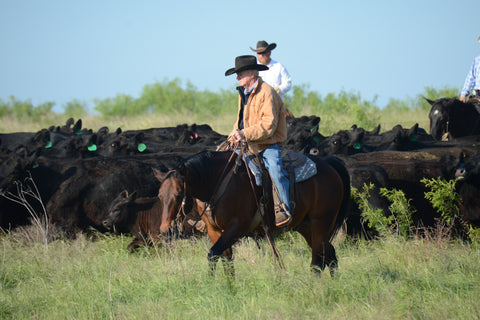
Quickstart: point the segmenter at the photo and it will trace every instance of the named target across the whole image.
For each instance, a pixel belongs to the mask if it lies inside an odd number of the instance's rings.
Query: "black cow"
[[[205,150],[214,150],[220,143],[224,141],[227,137],[212,130],[210,126],[206,125],[190,125],[183,124],[175,127],[159,128],[154,128],[142,130],[136,130],[122,131],[117,129],[116,134],[102,134],[101,142],[98,147],[99,154],[106,156],[129,155],[165,152],[183,152],[191,154]]]
[[[380,134],[365,134],[364,141],[365,149],[372,151],[394,150],[401,151],[407,151],[420,149],[425,147],[424,141],[428,141],[428,135],[424,133],[424,129],[419,129],[418,124],[414,124],[410,129],[405,129],[400,125],[396,125],[390,130]],[[421,139],[418,138],[420,134]]]
[[[73,175],[61,183],[57,190],[51,197],[46,207],[50,220],[69,236],[74,236],[76,231],[92,227],[104,232],[103,220],[114,197],[126,189],[135,190],[140,197],[150,197],[158,193],[159,183],[152,173],[152,167],[168,170],[184,158],[175,154],[171,155],[155,155],[151,157],[142,156],[117,158],[109,158],[99,157],[79,160],[73,164],[75,171]]]
[[[411,204],[417,210],[413,218],[416,225],[421,228],[425,228],[434,227],[441,218],[440,214],[434,209],[429,201],[425,198],[424,194],[427,190],[423,183],[419,182],[424,178],[450,177],[455,170],[455,166],[451,161],[447,161],[452,154],[441,148],[411,152],[389,151],[383,151],[367,153],[361,153],[344,158],[347,168],[352,168],[361,165],[376,165],[381,167],[388,173],[388,188],[400,190],[404,192],[407,199],[411,199]]]
[[[287,150],[303,153],[310,153],[313,148],[316,151],[312,153],[318,153],[318,143],[326,138],[318,132],[319,127],[320,117],[313,116],[303,116],[299,118],[289,117],[287,119],[287,137],[284,146]]]
[[[434,101],[426,99],[432,107],[429,113],[430,125],[430,133],[436,141],[454,139],[455,138],[480,134],[480,115],[476,107],[473,103],[469,102],[464,103],[456,98],[441,98]]]
[[[462,154],[459,158],[458,164],[455,176],[461,178],[458,182],[456,188],[462,200],[460,207],[463,216],[468,222],[477,227],[480,227],[480,152],[473,155],[467,156]]]
[[[327,137],[318,143],[318,153],[314,154],[319,156],[338,155],[345,155],[343,156],[369,151],[364,149],[364,140],[365,130],[354,126],[349,130],[341,130],[336,133],[331,135]]]

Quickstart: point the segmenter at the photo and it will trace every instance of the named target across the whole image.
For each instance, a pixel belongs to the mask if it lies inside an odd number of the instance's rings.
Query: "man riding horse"
[[[235,67],[226,70],[225,77],[237,73],[237,79],[240,85],[237,89],[239,93],[238,115],[235,123],[233,132],[229,135],[229,140],[236,144],[247,143],[248,149],[251,153],[261,156],[276,188],[280,199],[279,203],[275,203],[275,222],[277,227],[287,226],[291,221],[291,207],[289,199],[289,184],[288,175],[282,164],[282,144],[286,138],[287,131],[286,126],[285,109],[282,100],[276,91],[259,77],[259,71],[268,70],[268,66],[257,64],[256,56],[248,55],[235,57]]]
[[[465,102],[467,101],[467,97],[472,93],[468,101],[473,103],[480,114],[480,56],[477,56],[474,61],[468,73],[463,87],[461,93],[460,97],[460,101]],[[478,37],[477,41],[480,42],[480,37]]]

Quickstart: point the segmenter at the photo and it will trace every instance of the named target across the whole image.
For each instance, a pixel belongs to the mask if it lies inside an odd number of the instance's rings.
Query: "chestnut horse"
[[[208,254],[209,264],[212,274],[220,256],[225,263],[226,270],[233,274],[232,245],[239,239],[250,234],[261,225],[262,219],[258,210],[262,189],[251,182],[249,173],[242,161],[230,161],[235,154],[230,151],[216,152],[206,151],[194,155],[184,160],[173,170],[158,178],[163,180],[158,195],[163,206],[162,219],[160,230],[164,233],[168,231],[172,222],[182,210],[187,213],[195,203],[194,197],[210,205],[211,215],[202,214],[202,219],[207,226],[207,232],[213,244]],[[309,179],[295,184],[295,208],[292,221],[289,226],[277,231],[285,231],[292,230],[300,232],[312,250],[311,266],[314,271],[323,271],[327,265],[332,273],[338,264],[335,250],[330,242],[343,223],[349,205],[350,193],[350,181],[348,172],[342,162],[337,158],[331,157],[323,159],[308,155],[316,163],[317,174]],[[263,222],[270,229],[274,229],[273,201],[269,199]],[[223,179],[232,172],[229,179]]]

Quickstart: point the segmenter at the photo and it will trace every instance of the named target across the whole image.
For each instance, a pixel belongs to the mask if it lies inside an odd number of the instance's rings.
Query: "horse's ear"
[[[130,201],[134,201],[137,197],[137,192],[135,191],[131,193],[128,198]]]
[[[186,164],[181,163],[177,168],[177,170],[176,171],[180,173],[183,176],[185,176],[187,172],[188,171],[186,166],[184,165]]]
[[[128,192],[127,190],[123,190],[123,192],[122,190],[119,196],[120,197],[123,199],[127,199],[128,197]]]
[[[435,101],[429,99],[425,97],[423,97],[429,104],[433,106],[433,105]]]
[[[158,180],[161,182],[163,182],[167,176],[168,175],[168,171],[167,173],[164,173],[159,170],[155,168],[152,168],[154,175],[157,179]]]

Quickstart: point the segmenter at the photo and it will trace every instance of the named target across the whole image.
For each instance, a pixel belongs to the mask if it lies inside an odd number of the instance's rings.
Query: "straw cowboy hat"
[[[225,76],[228,76],[234,73],[238,73],[245,70],[257,70],[261,71],[270,69],[267,66],[259,64],[257,64],[257,60],[255,56],[251,55],[243,55],[235,58],[235,67],[229,69],[225,72]]]
[[[479,43],[480,41],[480,35],[477,40]]]
[[[257,53],[263,53],[267,51],[270,51],[276,48],[276,43],[273,43],[269,44],[265,41],[263,40],[257,42],[256,50],[251,47],[249,48],[253,51]]]

